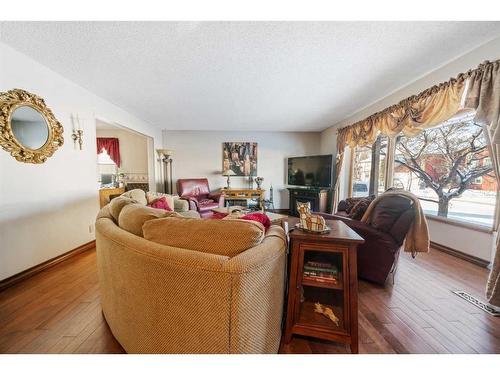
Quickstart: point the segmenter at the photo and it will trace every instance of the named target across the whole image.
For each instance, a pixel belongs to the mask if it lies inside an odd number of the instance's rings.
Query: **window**
[[[118,172],[117,164],[112,160],[106,150],[103,148],[101,152],[97,156],[97,178],[98,182],[102,185],[106,185],[113,184],[115,176]]]
[[[374,194],[376,195],[385,191],[386,169],[386,160],[388,145],[387,137],[383,136],[379,136],[373,145],[355,148],[353,154],[353,161],[351,175],[352,186],[351,197],[362,197]]]
[[[412,192],[420,198],[423,209],[426,214],[484,225],[491,227],[494,219],[497,185],[483,129],[472,121],[472,114],[460,119],[448,121],[439,126],[428,129],[414,137],[400,136],[396,138],[393,177],[393,185]]]
[[[97,157],[97,163],[100,165],[116,165],[114,161],[112,160],[107,151],[105,148],[103,148]]]
[[[399,136],[390,140],[384,136],[379,136],[374,144],[353,149],[351,171],[351,188],[349,196],[358,197],[381,194],[390,186],[410,191],[420,198],[421,204],[426,215],[441,217],[489,227],[493,226],[496,209],[496,200],[498,185],[483,128],[473,122],[475,113],[468,112],[455,117],[436,127],[430,128],[413,137]],[[391,160],[391,165],[387,165],[387,160]],[[385,185],[387,179],[389,186]]]
[[[371,146],[365,146],[363,147],[357,147],[354,151],[353,157],[354,159],[353,163],[352,176],[353,183],[352,184],[352,197],[361,197],[368,196],[369,193],[372,158]]]
[[[483,179],[482,177],[479,177],[475,178],[473,182],[472,183],[472,184],[477,185],[482,185],[483,183]]]

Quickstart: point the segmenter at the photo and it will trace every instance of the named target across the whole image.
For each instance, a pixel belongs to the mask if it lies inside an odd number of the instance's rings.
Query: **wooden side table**
[[[126,191],[125,190],[124,188],[103,188],[99,189],[99,194],[100,208],[104,207],[105,205],[109,203],[109,199],[110,195],[122,194]]]
[[[358,353],[358,294],[357,267],[357,246],[365,241],[360,236],[340,220],[327,220],[327,225],[332,229],[326,234],[310,234],[294,228],[289,234],[290,239],[291,265],[290,263],[287,311],[285,334],[285,343],[290,343],[293,334],[314,337],[349,344],[352,353]],[[338,270],[336,280],[326,281],[319,276],[317,281],[312,277],[304,277],[304,266],[313,262],[324,264],[330,264]],[[331,309],[339,320],[337,325],[331,319],[315,311],[315,303],[320,303],[322,307]],[[288,221],[290,230],[294,227],[298,220],[291,217]]]
[[[262,208],[264,199],[265,189],[254,189],[236,188],[232,188],[228,189],[223,187],[222,191],[225,195],[225,199],[229,201],[234,200],[242,200],[257,199],[259,203],[259,207]]]

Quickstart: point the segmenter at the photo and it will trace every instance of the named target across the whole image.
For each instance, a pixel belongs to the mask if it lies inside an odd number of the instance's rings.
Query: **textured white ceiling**
[[[500,22],[101,22],[1,22],[0,27],[0,40],[148,122],[161,128],[195,130],[284,130],[317,131],[324,129],[441,65],[500,35]]]

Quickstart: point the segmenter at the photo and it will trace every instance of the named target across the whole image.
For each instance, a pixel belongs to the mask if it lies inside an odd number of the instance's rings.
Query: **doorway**
[[[97,119],[96,122],[96,136],[97,146],[96,179],[100,195],[101,206],[107,203],[111,197],[133,189],[141,189],[145,191],[155,191],[154,160],[154,146],[152,138],[123,126]]]

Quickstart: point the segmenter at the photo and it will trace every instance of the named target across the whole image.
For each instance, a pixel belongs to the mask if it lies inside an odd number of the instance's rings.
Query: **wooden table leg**
[[[288,255],[291,260],[289,270],[288,284],[287,307],[285,330],[285,334],[284,338],[286,345],[290,342],[292,338],[292,330],[294,322],[294,311],[296,302],[295,300],[297,297],[297,279],[298,257]],[[299,250],[298,245],[293,243],[289,243],[289,250],[290,254],[293,252],[298,254]],[[288,223],[286,223],[286,227],[288,227]]]
[[[350,330],[351,342],[350,346],[352,354],[358,354],[359,350],[358,325],[358,288],[357,265],[357,253],[356,246],[351,245],[349,253],[349,260],[350,278],[349,282],[350,294],[350,313],[351,319]]]
[[[359,354],[359,348],[358,341],[356,338],[356,341],[350,344],[351,355],[352,354]]]

